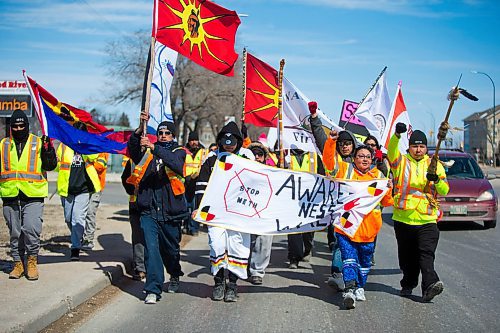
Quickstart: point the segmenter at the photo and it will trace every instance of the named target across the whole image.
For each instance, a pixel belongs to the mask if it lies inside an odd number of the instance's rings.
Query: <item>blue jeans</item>
[[[144,234],[145,246],[146,282],[144,286],[145,293],[154,293],[160,298],[164,281],[164,266],[168,274],[172,277],[178,277],[184,275],[181,269],[180,260],[181,221],[158,221],[147,213],[142,213],[140,218],[142,230]]]
[[[193,219],[192,220],[191,213],[193,212],[195,205],[195,200],[194,197],[192,201],[187,203],[188,210],[190,214],[189,213],[188,222],[188,231],[191,233],[198,232],[199,230],[199,222],[198,222]]]
[[[366,243],[360,243],[354,242],[344,235],[337,233],[336,234],[343,262],[342,273],[346,289],[357,287],[364,288],[367,280],[367,277],[371,267],[371,260],[374,250],[375,245],[374,242]]]
[[[62,204],[64,211],[65,222],[70,230],[71,234],[71,249],[81,249],[83,237],[85,229],[87,211],[89,206],[90,198],[91,193],[82,193],[77,195],[70,194],[66,197],[61,197]]]

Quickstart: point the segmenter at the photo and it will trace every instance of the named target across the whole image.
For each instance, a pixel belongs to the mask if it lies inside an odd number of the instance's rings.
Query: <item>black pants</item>
[[[308,233],[296,234],[288,234],[288,260],[298,261],[302,260],[307,255],[311,254],[313,246],[314,232],[306,232]]]
[[[402,288],[415,288],[418,284],[418,279],[420,272],[422,275],[422,292],[426,290],[429,286],[440,280],[434,269],[435,252],[438,244],[439,236],[439,230],[436,223],[430,223],[418,226],[410,225],[400,222],[394,220],[394,226],[398,247],[399,268],[403,271],[403,278],[400,282]]]

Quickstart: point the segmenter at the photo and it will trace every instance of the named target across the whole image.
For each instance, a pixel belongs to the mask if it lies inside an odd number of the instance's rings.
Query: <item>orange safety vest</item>
[[[144,155],[139,163],[134,168],[130,177],[125,181],[128,183],[138,187],[149,165],[153,158],[153,154],[150,152],[149,148]],[[180,195],[185,193],[184,178],[183,178],[169,168],[165,166],[166,175],[169,179],[173,192],[175,196]],[[181,147],[177,147],[174,151],[178,149],[184,149]]]

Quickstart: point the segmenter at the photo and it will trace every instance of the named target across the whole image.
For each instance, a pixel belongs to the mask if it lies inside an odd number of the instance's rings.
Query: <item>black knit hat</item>
[[[25,113],[21,110],[17,109],[12,114],[10,120],[10,124],[18,123],[28,124],[29,122],[27,117]]]
[[[157,134],[158,136],[158,132],[163,129],[168,129],[172,134],[175,138],[175,127],[174,123],[165,121],[162,121],[158,126],[157,130]]]
[[[427,140],[426,136],[423,132],[419,130],[414,130],[409,139],[409,145],[415,145],[422,144],[427,146]]]
[[[337,141],[340,142],[349,141],[353,142],[353,139],[351,135],[346,131],[341,131],[338,136],[338,137]]]
[[[199,141],[199,137],[197,133],[195,132],[190,132],[188,136],[188,141],[190,141],[194,140]]]

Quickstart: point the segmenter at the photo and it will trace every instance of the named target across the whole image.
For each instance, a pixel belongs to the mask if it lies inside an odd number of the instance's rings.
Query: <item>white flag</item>
[[[408,112],[405,105],[401,89],[401,81],[398,85],[395,98],[393,102],[389,116],[389,121],[388,125],[380,143],[383,147],[387,148],[390,138],[395,132],[396,124],[400,122],[405,123],[408,129],[406,133],[401,135],[399,147],[401,154],[405,154],[409,146],[409,138],[413,132]]]
[[[151,88],[150,103],[150,119],[148,123],[148,132],[156,134],[156,130],[159,124],[164,121],[173,122],[173,118],[171,108],[170,90],[175,70],[178,53],[175,51],[156,41],[155,46],[155,63]]]
[[[283,147],[286,149],[300,149],[304,151],[317,152],[321,153],[317,149],[309,121],[310,115],[308,103],[311,100],[306,96],[295,86],[288,79],[284,78],[283,83]],[[327,131],[333,128],[339,131],[342,130],[339,126],[331,121],[322,111],[318,109],[317,113],[322,122],[323,128]],[[276,128],[270,128],[268,135],[268,143],[272,148],[277,138],[277,132]]]
[[[385,77],[385,71],[379,79],[372,90],[368,94],[362,103],[358,107],[355,114],[363,123],[371,135],[375,136],[380,144],[384,133],[391,108],[391,102],[388,94]]]

